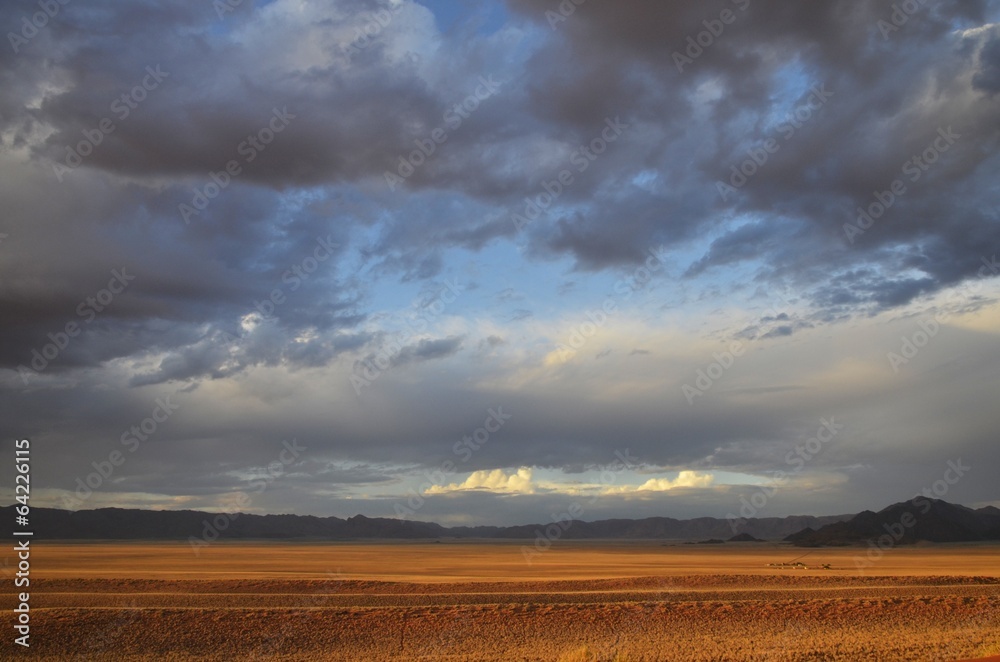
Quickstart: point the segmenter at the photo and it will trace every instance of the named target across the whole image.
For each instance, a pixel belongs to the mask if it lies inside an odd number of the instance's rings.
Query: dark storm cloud
[[[689,269],[692,276],[735,259],[773,261],[782,268],[761,269],[762,276],[792,278],[802,286],[821,285],[827,275],[881,260],[890,283],[862,286],[875,291],[862,299],[887,308],[972,276],[982,246],[995,245],[1000,237],[996,217],[972,182],[991,170],[996,157],[978,147],[996,132],[995,26],[961,36],[960,31],[985,24],[989,2],[947,2],[925,7],[884,37],[879,21],[890,21],[894,6],[888,1],[812,3],[745,2],[706,4],[633,1],[620,3],[589,3],[555,26],[551,42],[532,62],[533,77],[545,80],[533,110],[555,122],[572,125],[586,121],[586,109],[603,109],[614,98],[622,115],[651,120],[641,130],[656,149],[630,150],[633,160],[658,169],[670,189],[679,186],[685,197],[663,190],[655,200],[660,212],[641,221],[599,192],[592,211],[560,221],[557,237],[546,242],[550,250],[570,253],[589,269],[625,260],[645,243],[673,242],[712,228],[726,211],[763,218],[721,238]],[[873,191],[884,191],[912,155],[921,155],[942,128],[961,134],[961,140],[915,183],[875,227],[850,246],[841,227],[856,218],[855,207],[871,204]],[[769,138],[781,148],[736,192],[721,201],[715,187]],[[725,8],[734,12],[735,20],[680,73],[672,59]],[[925,278],[900,281],[889,274],[909,267],[899,254],[887,265],[883,248],[904,245],[923,255]],[[805,124],[780,126],[767,116],[785,117],[808,102],[814,85],[830,94]],[[511,7],[541,25],[554,7],[543,0],[512,0]],[[783,85],[802,88],[802,95],[783,106],[774,106],[775,92]],[[688,144],[676,128],[687,123],[697,133],[701,146]],[[705,85],[717,86],[719,98],[694,106]],[[952,103],[934,103],[929,81]],[[686,172],[693,157],[701,176]],[[607,230],[623,223],[628,230],[614,235]],[[707,111],[713,123],[698,121]],[[675,93],[664,103],[664,88]],[[595,80],[589,87],[575,81]]]
[[[511,190],[514,182],[504,163],[483,161],[521,131],[508,109],[518,93],[504,94],[507,82],[489,52],[464,52],[459,43],[446,43],[442,57],[465,60],[463,67],[448,63],[449,79],[435,84],[423,76],[420,54],[395,48],[396,42],[414,32],[428,45],[437,37],[429,11],[410,2],[394,10],[389,2],[372,0],[309,5],[296,13],[274,4],[217,18],[211,6],[189,4],[184,10],[129,12],[109,3],[85,10],[69,5],[52,21],[51,37],[70,31],[77,36],[48,51],[25,49],[16,63],[31,77],[58,77],[64,84],[57,93],[43,93],[41,103],[28,109],[13,102],[3,120],[18,145],[26,141],[25,134],[44,126],[53,128],[33,152],[69,167],[69,150],[106,118],[114,125],[81,166],[135,176],[203,179],[235,159],[240,165],[239,180],[278,189],[364,179],[385,183],[385,172],[401,172],[409,187],[454,187],[471,191]],[[477,246],[509,228],[497,222],[455,229],[454,241]],[[439,129],[447,141],[425,165],[417,149]],[[374,38],[359,42],[356,31],[380,13],[390,18]],[[29,90],[5,86],[5,99],[29,97]],[[483,172],[482,180],[468,177],[470,163]],[[4,23],[14,23],[17,16],[12,10]],[[399,163],[421,159],[415,168]],[[150,70],[160,72],[150,83]]]
[[[289,114],[284,133],[265,149],[269,156],[244,165],[243,178],[276,186],[323,181],[383,171],[385,154],[404,149],[403,123],[424,124],[437,108],[434,98],[405,65],[387,65],[379,48],[364,50],[351,67],[345,67],[352,55],[344,50],[361,13],[385,9],[385,2],[354,2],[317,17],[312,29],[325,24],[331,36],[318,48],[328,60],[326,65],[280,72],[253,71],[267,55],[248,44],[213,33],[219,25],[212,7],[192,2],[184,13],[163,11],[154,18],[110,4],[84,11],[69,6],[54,20],[65,28],[98,33],[90,39],[75,41],[47,66],[71,77],[65,92],[47,97],[37,110],[21,111],[33,121],[59,128],[45,141],[44,153],[61,162],[67,145],[75,145],[84,130],[93,129],[104,116],[116,121],[116,128],[87,160],[89,166],[135,174],[202,175],[222,168],[230,159],[242,159],[240,151],[254,148],[246,141],[271,125],[274,107]],[[134,108],[114,101],[146,77],[146,66],[160,67],[167,77]],[[252,30],[254,13],[227,16],[223,32]],[[273,28],[277,39],[293,38],[288,17],[276,16]]]
[[[1000,37],[992,36],[988,42],[983,46],[979,54],[979,61],[980,67],[973,77],[973,86],[977,89],[982,90],[992,96],[1000,91]]]
[[[14,250],[4,252],[4,267],[19,276],[5,279],[0,287],[0,304],[6,320],[0,359],[6,367],[31,366],[32,358],[71,324],[78,332],[43,370],[48,374],[148,352],[167,352],[159,377],[149,373],[137,377],[135,384],[207,374],[220,376],[224,349],[216,336],[223,332],[240,337],[239,320],[252,312],[275,316],[289,335],[308,328],[325,334],[360,323],[365,316],[357,310],[358,288],[352,277],[335,278],[346,242],[339,243],[347,229],[330,226],[321,209],[308,205],[288,206],[253,193],[215,200],[218,222],[205,221],[183,234],[178,218],[162,223],[146,215],[158,207],[140,199],[146,191],[132,185],[115,190],[102,178],[79,172],[82,178],[51,190],[19,173],[4,183],[9,203],[7,220]],[[316,363],[322,355],[316,342],[290,347],[296,363]],[[280,337],[270,342],[280,348],[263,354],[282,354]],[[269,222],[274,214],[288,215],[282,223]]]
[[[67,7],[49,30],[77,34],[42,66],[27,48],[14,63],[36,77],[57,73],[66,83],[35,107],[12,106],[5,122],[18,143],[31,126],[55,128],[35,151],[61,163],[67,148],[109,113],[109,104],[156,65],[171,73],[87,158],[84,166],[124,174],[191,178],[191,184],[169,188],[170,205],[182,204],[207,175],[234,159],[242,161],[238,183],[280,188],[344,181],[379,181],[438,127],[448,139],[406,178],[405,189],[447,189],[484,202],[494,219],[412,222],[391,226],[371,251],[389,257],[387,271],[415,281],[440,275],[442,246],[481,247],[514,231],[506,216],[566,164],[563,159],[546,166],[536,157],[542,140],[557,140],[569,152],[592,139],[608,117],[620,117],[633,127],[564,192],[561,202],[586,206],[539,224],[530,235],[532,255],[571,254],[582,268],[597,269],[633,262],[650,244],[678,245],[718,228],[725,216],[738,213],[762,218],[719,239],[687,272],[691,276],[740,260],[778,263],[782,273],[762,267],[762,278],[789,277],[804,286],[824,286],[816,262],[831,274],[884,257],[882,247],[904,244],[928,251],[921,267],[928,281],[888,286],[893,292],[867,298],[886,308],[969,277],[970,247],[997,240],[996,220],[961,188],[989,165],[990,155],[976,149],[983,136],[995,131],[995,29],[959,37],[955,31],[983,24],[989,3],[937,3],[884,37],[878,24],[893,14],[890,1],[830,2],[808,7],[776,2],[721,3],[717,6],[636,1],[620,4],[592,3],[556,27],[522,65],[496,66],[499,84],[456,129],[443,119],[449,108],[477,90],[495,44],[466,48],[469,64],[445,85],[428,81],[412,58],[398,56],[392,41],[406,21],[429,20],[413,5],[400,10],[370,47],[348,50],[360,18],[390,7],[378,2],[343,3],[291,17],[267,7],[226,15],[222,32],[214,12],[189,6],[121,11],[111,6],[87,13]],[[897,176],[903,163],[950,125],[963,139],[870,230],[849,246],[841,227]],[[733,196],[722,202],[715,185],[767,138],[778,139],[781,149]],[[737,18],[681,73],[672,58],[725,7]],[[813,84],[833,94],[787,141],[767,116],[783,117],[808,102]],[[243,164],[240,149],[270,121],[274,107],[296,116],[253,162]],[[310,67],[288,53],[267,64],[265,50],[303,30],[316,44]],[[521,16],[545,28],[551,2],[520,0],[509,3]],[[627,190],[629,179],[650,169],[663,181],[654,191]],[[956,101],[944,107],[925,101],[928,77]],[[786,107],[774,106],[781,85],[804,88]],[[227,223],[217,201],[204,214],[215,223]],[[106,27],[86,40],[81,31],[99,18]],[[697,101],[707,83],[719,89],[715,99]],[[451,58],[459,46],[445,42],[441,57]],[[742,241],[751,226],[757,229],[753,244]],[[24,90],[12,86],[7,98],[23,98]],[[246,40],[260,38],[256,51]]]

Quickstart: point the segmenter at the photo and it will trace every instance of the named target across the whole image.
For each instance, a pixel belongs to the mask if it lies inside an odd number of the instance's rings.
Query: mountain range
[[[32,507],[29,518],[35,539],[120,539],[124,540],[255,539],[297,539],[320,540],[477,538],[482,539],[533,539],[559,527],[559,539],[631,539],[686,540],[721,539],[735,541],[753,539],[782,540],[801,546],[828,546],[862,544],[869,540],[892,540],[892,544],[911,544],[919,541],[942,542],[963,542],[1000,540],[1000,509],[992,506],[974,509],[933,499],[918,497],[875,512],[867,510],[855,515],[754,518],[736,521],[707,517],[683,520],[666,517],[551,523],[510,526],[468,526],[448,527],[428,522],[358,516],[347,518],[288,515],[221,514],[187,510],[168,511],[110,508],[74,511]],[[5,506],[0,512],[7,521],[13,521],[15,506]]]
[[[725,519],[706,517],[682,520],[668,517],[654,517],[636,520],[616,519],[588,522],[579,520],[512,526],[466,526],[446,527],[435,523],[387,518],[371,518],[360,515],[347,518],[288,515],[222,514],[186,510],[168,511],[110,508],[72,511],[46,508],[31,508],[30,523],[35,539],[65,539],[187,540],[191,538],[348,540],[353,539],[436,539],[441,538],[534,539],[548,528],[559,527],[559,539],[633,539],[700,540],[708,538],[730,539],[735,533],[746,533],[758,538],[778,540],[809,527],[818,528],[848,519],[851,515],[754,518],[731,522]],[[7,521],[14,521],[13,506],[0,507],[0,515]]]
[[[908,501],[897,503],[877,512],[866,510],[849,519],[828,524],[817,529],[810,527],[789,536],[785,540],[800,546],[833,546],[862,544],[870,540],[881,545],[911,544],[922,541],[945,542],[1000,541],[1000,509],[991,506],[975,509],[923,497],[917,497]]]

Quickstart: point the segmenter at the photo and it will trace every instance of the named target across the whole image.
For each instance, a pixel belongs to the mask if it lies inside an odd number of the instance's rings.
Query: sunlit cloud
[[[433,485],[425,490],[425,494],[441,494],[464,491],[477,490],[506,494],[534,494],[537,486],[532,482],[532,468],[522,467],[515,472],[507,474],[503,469],[495,469],[491,471],[475,471],[461,483],[453,483],[446,485]]]

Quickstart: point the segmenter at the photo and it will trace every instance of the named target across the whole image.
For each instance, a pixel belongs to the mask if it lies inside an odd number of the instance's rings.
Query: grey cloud
[[[892,2],[833,2],[814,7],[775,2],[753,3],[682,75],[672,65],[671,54],[684,49],[687,37],[705,28],[700,21],[717,16],[718,9],[687,3],[662,4],[638,1],[580,8],[558,32],[578,56],[575,68],[580,78],[606,79],[605,71],[615,69],[618,80],[628,80],[635,70],[646,71],[644,82],[633,96],[608,94],[608,88],[598,84],[588,87],[590,106],[557,84],[546,89],[568,102],[558,119],[572,123],[579,121],[572,108],[601,106],[608,97],[621,99],[623,111],[640,118],[655,104],[662,85],[672,85],[678,100],[688,100],[695,87],[717,75],[723,96],[707,104],[714,125],[696,127],[709,149],[690,146],[671,127],[677,121],[697,122],[691,105],[678,101],[664,110],[655,128],[643,126],[647,141],[661,146],[656,153],[630,149],[633,156],[655,164],[674,185],[683,184],[687,200],[659,200],[671,220],[651,218],[635,222],[636,214],[598,192],[588,213],[560,220],[545,246],[554,253],[569,253],[591,268],[628,261],[639,243],[682,242],[697,228],[709,229],[719,208],[763,218],[719,240],[691,268],[690,275],[741,259],[782,265],[783,276],[822,288],[824,277],[814,266],[823,263],[828,274],[873,262],[884,246],[934,244],[937,250],[922,263],[928,279],[879,286],[865,299],[889,308],[970,277],[959,265],[975,263],[967,238],[971,235],[996,243],[996,228],[958,181],[989,168],[976,144],[994,131],[995,102],[963,94],[960,72],[974,73],[979,86],[987,86],[994,46],[969,47],[988,38],[982,34],[956,39],[954,28],[982,26],[991,3],[943,3],[922,11],[884,41],[876,23],[892,13]],[[855,206],[869,204],[873,190],[881,190],[900,174],[901,165],[935,138],[938,127],[960,126],[963,138],[936,170],[928,173],[857,246],[847,247],[840,227],[853,219]],[[783,62],[801,59],[805,89],[814,83],[827,86],[834,96],[786,141],[783,133],[766,123],[769,99],[763,92],[773,86]],[[780,149],[727,204],[721,204],[714,182],[722,180],[767,138],[777,139]],[[958,102],[936,114],[918,110],[927,75],[943,83]],[[526,0],[509,3],[530,20],[544,22],[546,2]],[[703,176],[693,177],[676,166],[678,154],[693,154]],[[784,113],[807,100],[807,89]],[[773,269],[761,268],[762,278],[779,276]],[[619,227],[625,218],[625,231],[613,235],[607,228]]]
[[[422,339],[412,344],[399,347],[395,347],[383,339],[378,343],[382,346],[379,351],[370,353],[361,361],[357,362],[357,366],[375,362],[383,357],[388,357],[391,366],[395,367],[435,360],[453,356],[461,350],[464,337],[460,336],[453,336],[448,338],[430,339]]]
[[[764,339],[770,338],[791,336],[794,331],[794,327],[787,325],[777,326],[760,337]]]
[[[974,75],[972,81],[975,88],[983,91],[992,96],[1000,92],[1000,37],[994,35],[981,49],[978,56],[980,68]]]
[[[403,365],[413,362],[425,361],[443,358],[454,355],[461,349],[463,337],[450,337],[434,340],[424,339],[415,344],[404,347],[394,361],[395,365]]]

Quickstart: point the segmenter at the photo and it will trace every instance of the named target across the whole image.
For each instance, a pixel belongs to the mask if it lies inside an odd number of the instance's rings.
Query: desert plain
[[[438,542],[265,543],[220,541],[195,551],[186,543],[40,542],[31,549],[31,651],[14,645],[11,626],[0,648],[2,659],[65,660],[560,660],[565,661],[726,660],[966,660],[1000,655],[1000,545],[899,546],[860,568],[865,548],[806,549],[769,543],[691,545],[650,542],[559,542],[544,552],[526,555],[523,542],[442,541]],[[4,582],[2,596],[7,622],[12,624],[16,595],[12,580]],[[769,566],[793,561],[807,566]]]

